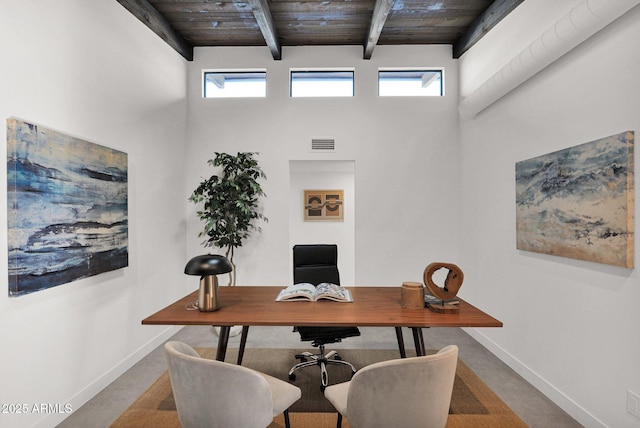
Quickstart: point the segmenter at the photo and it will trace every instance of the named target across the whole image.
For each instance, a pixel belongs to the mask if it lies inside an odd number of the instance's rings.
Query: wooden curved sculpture
[[[439,262],[430,263],[425,269],[424,274],[424,281],[427,289],[431,294],[439,299],[445,300],[454,299],[458,292],[463,282],[464,276],[462,270],[454,264]],[[443,288],[434,283],[433,278],[434,273],[443,267],[449,271],[446,277]],[[429,306],[432,310],[445,313],[450,312],[457,312],[455,305],[445,304]]]

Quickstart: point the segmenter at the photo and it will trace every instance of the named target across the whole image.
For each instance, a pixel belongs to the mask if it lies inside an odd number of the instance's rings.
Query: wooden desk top
[[[261,286],[220,286],[219,293],[221,308],[214,312],[203,312],[185,309],[197,300],[197,291],[190,294],[143,320],[142,325],[204,325],[227,326],[237,325],[250,326],[386,326],[421,327],[503,327],[501,322],[461,299],[459,305],[460,311],[456,314],[439,314],[427,309],[403,309],[400,305],[401,287],[348,287],[353,293],[354,303],[341,303],[323,300],[316,302],[299,301],[275,302],[276,295],[283,287]]]

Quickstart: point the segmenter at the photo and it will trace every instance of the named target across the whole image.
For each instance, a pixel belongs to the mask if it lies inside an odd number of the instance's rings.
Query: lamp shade
[[[227,273],[232,271],[233,269],[232,265],[226,257],[219,255],[214,255],[208,254],[194,257],[186,264],[184,273],[190,275],[197,275],[201,276],[208,275],[214,275]]]

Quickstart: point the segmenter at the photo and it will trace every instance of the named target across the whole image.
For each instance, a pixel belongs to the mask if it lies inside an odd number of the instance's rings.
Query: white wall
[[[289,247],[298,244],[336,244],[338,248],[338,265],[341,283],[345,285],[355,284],[355,174],[355,166],[353,161],[291,161],[289,165],[290,169],[289,236]],[[343,190],[343,209],[344,215],[343,221],[304,221],[304,190],[326,189],[330,190],[339,189]],[[290,256],[289,273],[290,280],[285,284],[293,283],[293,260]]]
[[[0,177],[6,177],[6,118],[15,117],[128,153],[129,193],[129,267],[20,297],[9,298],[7,280],[6,185],[0,185],[0,313],[0,404],[25,403],[30,414],[0,414],[0,427],[53,426],[67,415],[54,413],[34,414],[31,407],[36,404],[69,405],[76,409],[154,347],[172,329],[140,325],[142,319],[190,290],[182,273],[185,259],[185,202],[183,170],[186,111],[186,66],[184,60],[114,0],[61,0],[56,2],[28,0],[3,0],[0,15],[0,136],[3,148]]]
[[[355,210],[355,285],[400,285],[402,281],[421,280],[424,268],[432,261],[457,261],[459,162],[457,140],[457,66],[451,55],[451,46],[378,46],[371,61],[362,60],[362,48],[357,46],[337,47],[284,47],[282,61],[273,61],[267,48],[197,48],[194,61],[189,66],[189,93],[187,190],[192,191],[203,178],[214,172],[206,163],[218,151],[257,151],[259,160],[268,178],[263,184],[268,196],[264,203],[264,214],[270,219],[261,233],[236,252],[238,264],[238,285],[281,285],[290,282],[289,197],[289,160],[346,160],[355,162],[356,205]],[[288,94],[288,70],[297,67],[355,67],[355,97],[346,99],[291,99]],[[377,68],[392,67],[445,67],[446,96],[421,98],[382,98],[377,96]],[[267,68],[267,99],[202,99],[202,69],[232,69],[245,67]],[[198,234],[202,227],[195,215],[196,206],[191,206],[188,215],[188,248],[191,255],[203,252]],[[311,137],[335,137],[339,151],[321,156],[309,152]]]
[[[627,269],[515,250],[515,162],[628,130],[640,131],[640,79],[640,6],[635,8],[472,119],[461,121],[461,197],[465,207],[461,221],[462,265],[466,276],[460,295],[468,298],[504,322],[504,329],[475,330],[473,334],[525,377],[586,426],[637,427],[640,421],[626,413],[627,389],[640,394],[640,343],[638,337],[640,289],[636,269]],[[461,95],[466,95],[486,79],[579,1],[538,0],[525,2],[460,59]],[[640,264],[636,245],[635,266]]]

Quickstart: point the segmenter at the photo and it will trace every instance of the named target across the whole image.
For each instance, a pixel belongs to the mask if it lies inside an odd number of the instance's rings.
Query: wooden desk
[[[340,303],[328,301],[308,302],[304,301],[275,302],[275,298],[282,287],[260,286],[238,286],[234,287],[222,286],[219,290],[221,308],[214,312],[201,312],[197,310],[186,310],[197,298],[197,291],[190,294],[143,320],[142,325],[212,325],[221,327],[216,358],[224,361],[229,334],[230,326],[242,325],[245,339],[248,326],[360,326],[397,327],[410,327],[413,331],[417,355],[424,355],[424,343],[420,328],[435,327],[502,327],[502,323],[474,306],[460,299],[458,314],[439,314],[427,309],[403,309],[400,305],[400,287],[347,287],[352,291],[354,303]]]

